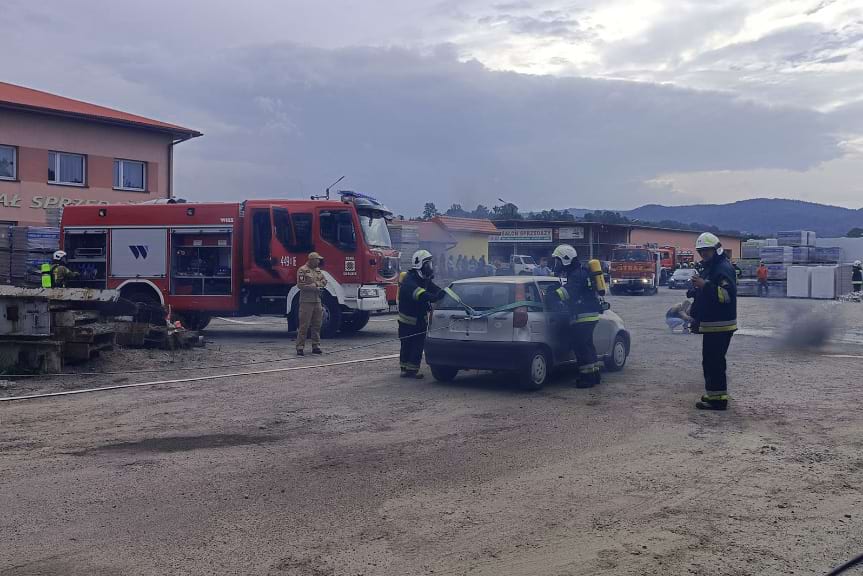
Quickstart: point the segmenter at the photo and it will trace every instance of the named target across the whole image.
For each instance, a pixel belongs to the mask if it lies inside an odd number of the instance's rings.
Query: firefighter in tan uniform
[[[323,259],[318,252],[310,252],[307,263],[299,268],[297,274],[297,284],[300,291],[299,316],[299,325],[296,342],[297,356],[303,356],[307,335],[311,330],[312,354],[323,354],[320,345],[320,335],[323,313],[320,291],[326,286],[327,282],[321,270]]]

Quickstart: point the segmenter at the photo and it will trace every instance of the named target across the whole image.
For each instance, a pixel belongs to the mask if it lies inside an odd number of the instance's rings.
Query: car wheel
[[[520,376],[520,381],[523,388],[529,390],[537,390],[542,388],[549,378],[551,367],[548,353],[542,348],[536,348],[529,357],[527,363]]]
[[[608,371],[618,371],[622,370],[626,363],[628,353],[625,336],[619,332],[616,337],[610,355],[605,360],[605,365]]]
[[[366,311],[354,311],[350,314],[343,314],[341,322],[341,331],[344,333],[354,333],[363,329],[368,323],[370,319],[370,312]]]
[[[457,375],[459,370],[456,368],[446,366],[434,365],[429,365],[433,377],[438,381],[443,382],[450,382],[454,380]]]
[[[321,331],[321,338],[334,338],[338,333],[341,326],[341,307],[337,300],[328,293],[324,293],[321,298],[323,307]]]

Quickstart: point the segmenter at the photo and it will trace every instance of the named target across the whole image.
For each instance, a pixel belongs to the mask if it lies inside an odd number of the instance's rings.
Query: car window
[[[456,293],[463,302],[475,310],[487,310],[513,303],[515,290],[513,284],[482,282],[484,283],[460,283],[450,286],[451,290]],[[463,308],[453,298],[448,295],[435,307],[439,309],[451,310]]]
[[[556,287],[560,285],[560,281],[542,281],[537,283],[539,287],[541,300],[545,297],[545,295],[550,287]]]
[[[539,292],[537,285],[531,283],[525,285],[525,300],[531,302],[542,302],[542,297]]]

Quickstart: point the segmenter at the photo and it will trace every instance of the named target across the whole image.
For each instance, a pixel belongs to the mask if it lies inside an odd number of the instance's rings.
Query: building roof
[[[485,219],[464,218],[444,216],[437,216],[431,220],[436,222],[451,232],[468,232],[488,234],[494,234],[498,232],[497,228],[491,220]]]
[[[186,139],[202,136],[201,132],[180,126],[73,99],[17,85],[0,82],[0,108],[7,108],[61,116],[137,128],[169,133],[179,138]]]

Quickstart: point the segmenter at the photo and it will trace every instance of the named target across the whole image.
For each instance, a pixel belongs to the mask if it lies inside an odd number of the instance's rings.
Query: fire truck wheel
[[[370,317],[370,312],[366,311],[354,311],[349,314],[343,314],[341,322],[341,331],[347,333],[354,333],[360,331],[368,324]]]
[[[323,312],[323,316],[321,330],[321,338],[332,338],[337,335],[341,327],[342,321],[342,314],[341,307],[337,300],[328,293],[324,293],[322,298]]]
[[[205,329],[213,318],[208,314],[193,312],[185,312],[187,313],[175,314],[175,315],[186,329],[194,331],[199,331]]]

